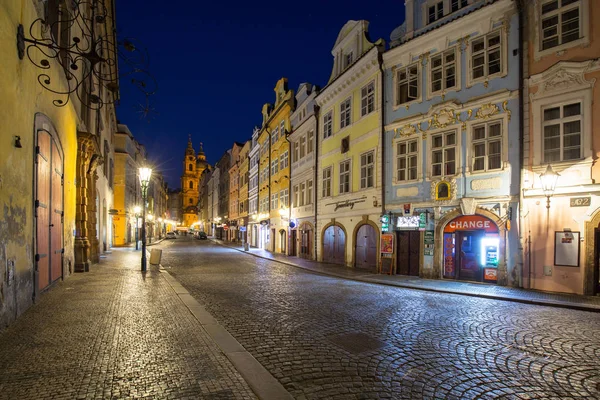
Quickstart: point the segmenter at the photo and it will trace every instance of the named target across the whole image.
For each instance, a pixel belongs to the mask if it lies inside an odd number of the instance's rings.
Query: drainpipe
[[[285,131],[284,137],[288,144],[288,164],[289,168],[288,185],[288,228],[288,237],[287,235],[288,241],[288,245],[286,249],[286,255],[290,255],[290,238],[291,228],[289,224],[291,220],[291,181],[292,173],[291,150],[291,143],[289,139],[289,132]],[[290,122],[290,128],[291,126],[291,120]]]
[[[319,119],[320,107],[315,104],[314,109],[315,127],[315,133],[314,138],[315,142],[314,151],[315,149],[314,176],[314,186],[313,184],[314,192],[314,221],[315,223],[313,232],[313,236],[314,258],[317,262],[317,225],[318,211],[317,207],[318,191],[317,187],[318,179],[318,163],[319,157],[318,153],[319,133],[318,127],[319,125]]]
[[[523,29],[525,28],[526,6],[522,0],[518,0],[517,4],[519,20],[519,33],[518,37],[519,43],[519,67],[518,71],[519,77],[519,138],[519,155],[520,171],[519,176],[520,180],[519,191],[519,222],[518,226],[519,232],[519,245],[521,248],[519,254],[521,269],[521,281],[518,286],[523,287],[523,266],[524,262],[523,255],[523,238],[522,234],[523,220],[523,192],[522,188],[523,180],[524,156],[523,142],[524,140],[524,96],[523,92],[524,86],[524,65],[523,44],[524,36]],[[529,246],[528,253],[528,288],[531,288],[531,249]],[[529,236],[528,243],[531,238]]]
[[[382,151],[381,156],[381,170],[382,178],[381,189],[382,193],[381,204],[381,214],[385,214],[385,164],[386,160],[385,153],[386,148],[385,143],[385,111],[384,80],[384,73],[382,56],[383,56],[381,52],[378,52],[378,62],[381,75],[381,80],[380,78],[381,86],[380,94],[381,100],[380,120],[381,128],[381,147]]]

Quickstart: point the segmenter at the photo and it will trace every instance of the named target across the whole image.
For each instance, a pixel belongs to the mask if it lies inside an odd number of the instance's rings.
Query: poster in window
[[[559,266],[579,267],[580,237],[580,232],[566,231],[555,231],[555,237],[554,260],[554,265]]]

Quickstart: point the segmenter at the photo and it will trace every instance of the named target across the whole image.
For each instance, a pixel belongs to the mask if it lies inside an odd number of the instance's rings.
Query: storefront
[[[448,222],[443,229],[443,278],[448,279],[464,280],[481,282],[496,283],[498,278],[498,268],[500,256],[500,236],[498,227],[491,219],[478,215],[461,215]]]
[[[260,221],[258,237],[258,247],[262,249],[269,249],[268,246],[270,239],[271,236],[269,220],[262,220],[264,221]]]
[[[395,218],[395,223],[396,241],[397,245],[396,254],[396,273],[402,275],[419,276],[421,261],[421,232],[425,230],[426,218],[426,214],[420,214],[414,215],[401,215]]]

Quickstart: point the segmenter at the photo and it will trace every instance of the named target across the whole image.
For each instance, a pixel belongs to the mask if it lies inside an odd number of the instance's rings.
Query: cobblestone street
[[[600,315],[595,313],[390,287],[324,276],[248,255],[210,242],[179,238],[159,245],[163,250],[162,265],[297,399],[436,398],[557,398],[600,398]]]
[[[244,380],[175,294],[156,267],[151,267],[145,275],[140,272],[140,251],[118,250],[86,273],[73,275],[42,296],[38,303],[24,313],[16,322],[0,333],[0,399],[14,400],[35,399],[119,399],[136,398],[159,399],[252,399],[256,398]]]

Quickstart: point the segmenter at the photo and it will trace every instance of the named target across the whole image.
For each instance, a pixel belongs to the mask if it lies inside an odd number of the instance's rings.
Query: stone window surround
[[[460,91],[462,83],[462,52],[459,45],[454,44],[445,49],[430,55],[427,62],[427,94],[426,99],[430,100],[437,96],[444,95],[450,92]],[[455,85],[451,88],[443,88],[439,91],[433,92],[432,87],[433,82],[431,78],[432,74],[432,58],[443,54],[454,48],[455,52]],[[443,66],[441,70],[445,70]]]
[[[476,175],[495,173],[503,171],[509,166],[508,153],[508,137],[509,117],[505,113],[496,118],[492,118],[484,121],[480,120],[467,122],[466,129],[467,134],[466,141],[469,144],[467,148],[462,148],[466,153],[466,160],[470,160],[473,158],[472,137],[474,128],[483,124],[488,124],[499,121],[501,122],[502,139],[501,160],[501,168],[491,170],[473,171],[471,163],[469,161],[465,167],[465,177]]]
[[[421,136],[417,135],[412,137],[400,138],[393,141],[393,168],[392,177],[394,185],[402,185],[417,182],[421,180],[422,174],[422,140]],[[416,179],[414,179],[399,181],[397,176],[398,172],[397,162],[398,156],[398,144],[404,142],[408,143],[415,140],[417,141],[417,166]]]
[[[493,79],[505,77],[508,73],[508,36],[505,28],[492,28],[487,32],[469,39],[469,42],[465,51],[467,63],[466,82],[466,87],[468,88],[480,83],[488,84],[486,83]],[[472,76],[472,42],[495,33],[500,32],[501,71],[491,75],[484,75],[483,77],[475,79]],[[490,63],[486,62],[485,67],[487,68]]]
[[[464,150],[462,143],[462,131],[460,125],[451,125],[444,128],[429,132],[427,136],[426,152],[429,162],[427,163],[426,180],[446,180],[460,175],[462,170],[462,154]],[[432,141],[432,137],[439,134],[452,133],[450,132],[455,132],[456,141],[454,146],[455,148],[455,174],[451,175],[445,175],[442,170],[442,175],[438,176],[432,176]],[[446,147],[442,147],[443,150]]]
[[[422,89],[422,72],[423,68],[421,60],[413,60],[406,65],[402,65],[396,66],[392,68],[393,80],[393,102],[392,106],[394,111],[395,111],[403,107],[407,109],[413,104],[417,104],[423,102]],[[417,66],[417,72],[418,94],[416,99],[406,102],[407,103],[398,104],[398,92],[397,88],[398,84],[398,69],[406,69],[411,67],[415,65]]]
[[[533,45],[534,49],[534,60],[538,61],[547,55],[560,53],[570,48],[577,47],[587,47],[590,43],[590,22],[589,24],[590,15],[589,0],[579,0],[580,4],[580,29],[581,39],[562,44],[558,46],[545,50],[541,50],[542,46],[541,35],[541,9],[543,1],[541,0],[537,0],[534,5],[534,41]]]
[[[353,179],[352,157],[339,161],[338,166],[338,177],[337,194],[340,195],[344,194],[351,193],[353,192],[352,177]],[[348,175],[348,191],[342,192],[341,191],[341,178],[342,176],[341,165],[345,163],[347,163],[349,167],[348,166],[348,171],[343,173]]]

